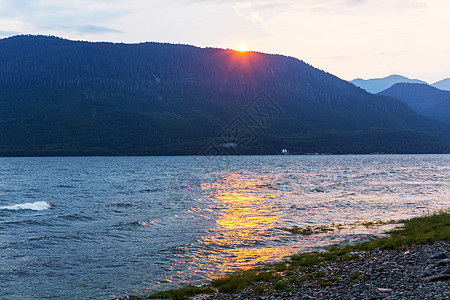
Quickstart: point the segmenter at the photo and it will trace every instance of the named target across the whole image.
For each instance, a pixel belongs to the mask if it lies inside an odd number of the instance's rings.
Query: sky
[[[235,48],[241,43],[245,43],[250,50],[292,56],[346,80],[376,78],[397,74],[426,81],[430,83],[450,77],[450,0],[444,0],[271,0],[249,1],[227,0],[16,0],[0,0],[0,38],[21,34],[43,34],[78,40],[136,43],[150,41],[189,44],[201,47]]]

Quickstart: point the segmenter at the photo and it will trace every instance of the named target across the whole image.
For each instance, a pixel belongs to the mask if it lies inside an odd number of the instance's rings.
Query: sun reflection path
[[[199,253],[194,263],[203,269],[218,270],[223,274],[240,269],[249,269],[260,263],[278,260],[290,253],[289,249],[269,246],[271,240],[277,239],[275,235],[270,231],[274,228],[277,221],[284,213],[269,200],[279,195],[275,192],[266,188],[269,184],[261,179],[256,179],[244,174],[232,174],[217,182],[202,185],[201,190],[213,197],[216,214],[216,226],[209,234],[202,237],[200,242],[204,247],[204,253]],[[219,274],[213,272],[209,277],[215,277]]]

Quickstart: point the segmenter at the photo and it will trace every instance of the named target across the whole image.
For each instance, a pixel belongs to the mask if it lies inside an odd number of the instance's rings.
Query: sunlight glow
[[[291,249],[287,247],[262,247],[259,242],[263,235],[269,240],[275,237],[265,234],[274,229],[278,220],[284,214],[267,200],[278,195],[275,191],[264,189],[269,183],[260,178],[253,177],[248,174],[233,174],[218,181],[200,186],[203,191],[213,196],[214,202],[212,213],[217,215],[216,223],[217,227],[208,234],[203,236],[199,242],[208,246],[207,258],[212,270],[220,266],[220,274],[232,272],[238,269],[244,270],[252,268],[257,264],[276,260],[291,253]],[[205,268],[205,261],[201,261],[202,267]],[[218,274],[211,274],[213,279]]]
[[[248,48],[246,44],[242,43],[238,45],[236,49],[237,51],[242,52],[247,52],[248,50]]]

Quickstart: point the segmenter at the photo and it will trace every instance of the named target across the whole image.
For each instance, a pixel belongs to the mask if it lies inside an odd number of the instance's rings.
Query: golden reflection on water
[[[200,243],[205,247],[205,253],[199,253],[194,263],[202,269],[219,270],[223,273],[234,271],[238,269],[249,269],[257,264],[277,260],[290,254],[289,249],[285,248],[263,246],[277,237],[270,230],[274,228],[277,221],[284,213],[269,200],[278,196],[277,192],[270,189],[270,183],[258,178],[253,178],[248,174],[232,174],[219,181],[207,184],[201,186],[202,191],[213,199],[213,206],[210,211],[215,214],[216,226],[208,235],[202,237]],[[218,276],[218,274],[211,273],[210,278]]]

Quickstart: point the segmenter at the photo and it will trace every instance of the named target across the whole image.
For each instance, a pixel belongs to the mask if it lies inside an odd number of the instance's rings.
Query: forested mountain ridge
[[[257,154],[277,154],[283,147],[297,153],[317,152],[352,153],[389,152],[394,153],[448,153],[450,149],[450,129],[440,123],[416,114],[401,102],[393,98],[371,95],[347,82],[313,67],[295,58],[269,54],[156,43],[126,44],[79,42],[44,36],[17,36],[0,41],[0,155],[147,155],[202,154],[207,145],[236,144],[236,153]],[[262,92],[278,111],[276,115],[266,115],[263,128],[258,123],[247,120],[249,104]],[[239,130],[244,128],[253,135],[251,142],[241,144],[242,137],[224,137],[223,133],[236,119],[240,120]]]
[[[406,103],[415,111],[422,114],[444,122],[450,123],[450,91],[441,90],[432,86],[421,84],[399,83],[378,94],[381,95],[394,97]]]

